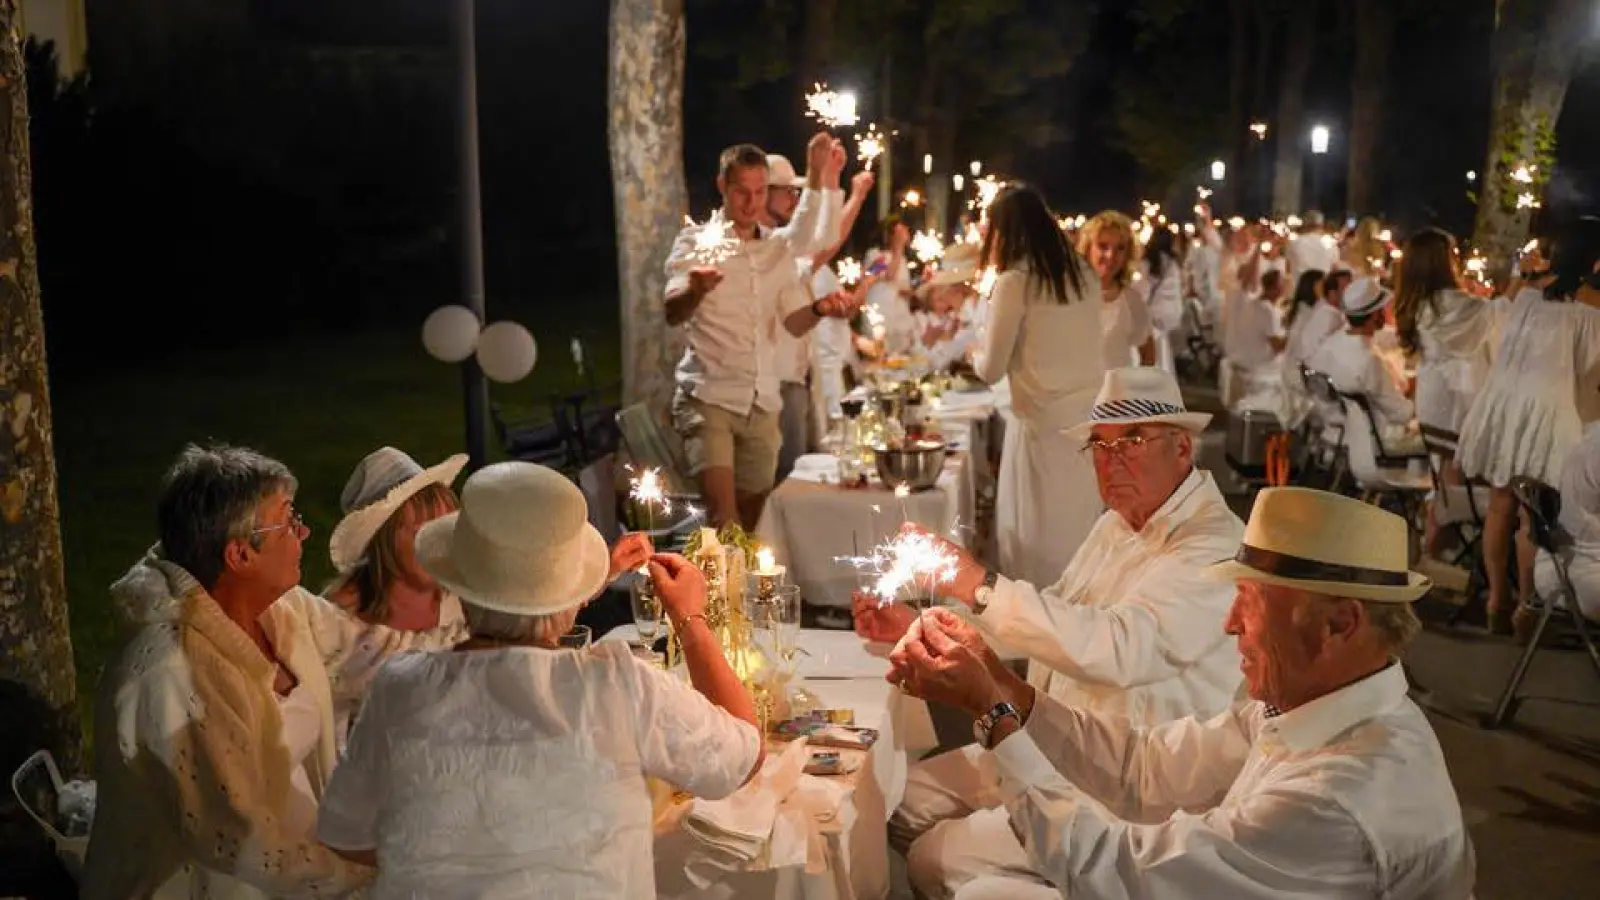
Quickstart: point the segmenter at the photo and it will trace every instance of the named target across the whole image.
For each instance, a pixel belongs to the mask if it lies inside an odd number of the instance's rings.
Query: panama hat
[[[342,574],[347,574],[365,562],[370,543],[381,526],[416,493],[431,484],[450,485],[468,461],[467,454],[457,454],[426,470],[404,452],[386,446],[370,454],[358,463],[341,494],[340,505],[344,516],[330,535],[330,556],[335,569]]]
[[[518,615],[551,614],[575,607],[596,596],[605,586],[610,568],[608,547],[600,534],[588,521],[586,499],[577,486],[555,470],[539,465],[512,461],[489,466],[471,475],[463,487],[461,510],[425,524],[416,537],[418,562],[440,584],[471,606]]]
[[[1066,434],[1075,440],[1087,439],[1095,425],[1128,425],[1150,423],[1176,425],[1198,434],[1203,431],[1212,418],[1210,414],[1189,412],[1186,408],[1177,383],[1172,375],[1157,367],[1129,367],[1107,371],[1088,420],[1065,430]]]
[[[968,283],[978,276],[978,260],[980,249],[976,244],[963,244],[954,244],[945,251],[938,268],[925,284],[924,289]]]
[[[806,179],[798,175],[792,164],[787,157],[777,154],[768,154],[767,159],[769,173],[768,186],[784,188],[804,188],[806,184]]]
[[[1428,577],[1408,569],[1408,525],[1402,517],[1346,496],[1306,488],[1278,487],[1259,492],[1236,557],[1208,566],[1207,575],[1218,580],[1246,580],[1297,588],[1316,593],[1378,602],[1407,603],[1422,597],[1433,586]]]
[[[1380,311],[1389,305],[1393,297],[1392,293],[1383,287],[1376,278],[1362,277],[1353,280],[1344,290],[1340,298],[1341,306],[1346,317],[1360,317],[1369,316]]]

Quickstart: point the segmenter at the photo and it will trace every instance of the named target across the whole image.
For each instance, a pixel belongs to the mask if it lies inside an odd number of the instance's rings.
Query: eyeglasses
[[[1147,445],[1161,440],[1166,434],[1151,435],[1129,434],[1109,441],[1098,438],[1090,438],[1082,448],[1082,452],[1105,456],[1116,456],[1123,457],[1140,451]]]
[[[307,529],[301,516],[292,504],[287,507],[289,516],[284,523],[253,529],[251,533],[252,537],[274,531],[291,528],[296,535]]]

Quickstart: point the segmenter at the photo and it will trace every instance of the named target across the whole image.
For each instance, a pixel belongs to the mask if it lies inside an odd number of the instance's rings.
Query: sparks
[[[987,175],[977,179],[974,183],[975,197],[970,203],[971,208],[986,212],[998,194],[1002,186],[1001,182],[991,175]]]
[[[1232,216],[1228,221],[1229,227],[1235,231],[1242,230],[1246,224],[1246,220],[1239,216]]]
[[[929,229],[918,233],[911,240],[911,251],[924,263],[933,262],[943,257],[945,248],[941,237]]]
[[[1303,221],[1298,215],[1290,215],[1287,218],[1285,223],[1289,229],[1298,230],[1303,226]]]
[[[1197,195],[1200,200],[1204,200],[1213,195],[1214,191],[1203,186],[1197,186],[1196,189]]]
[[[981,270],[974,285],[975,289],[981,297],[988,298],[994,289],[998,276],[995,266],[988,266]]]
[[[739,241],[731,223],[714,214],[705,224],[696,224],[691,217],[685,217],[685,225],[694,230],[691,254],[699,265],[710,266],[718,265],[733,256],[738,251]]]
[[[836,92],[828,89],[825,84],[816,83],[812,92],[805,97],[807,107],[806,115],[817,119],[829,128],[850,127],[858,124],[857,103],[855,95],[849,92]]]
[[[914,188],[905,191],[901,205],[904,207],[916,207],[921,205],[922,201],[922,197],[921,192]]]
[[[906,587],[915,586],[931,592],[934,586],[950,582],[958,572],[958,558],[943,548],[939,539],[918,532],[905,532],[878,546],[869,557],[837,557],[836,561],[878,574],[872,590],[883,605],[893,602]]]
[[[1265,140],[1268,132],[1268,123],[1261,121],[1255,121],[1250,124],[1249,129],[1257,140]]]
[[[1539,209],[1542,205],[1535,195],[1530,192],[1523,192],[1518,195],[1516,205],[1516,209]]]
[[[1519,167],[1512,172],[1510,177],[1514,181],[1523,184],[1532,184],[1534,181],[1534,172],[1537,171],[1536,167],[1531,167],[1525,164]]]
[[[875,161],[885,150],[884,136],[878,132],[875,123],[868,126],[867,133],[857,136],[857,157],[866,170],[871,170]]]
[[[863,272],[861,262],[851,257],[846,257],[838,260],[835,266],[837,276],[842,285],[853,286],[860,282]]]

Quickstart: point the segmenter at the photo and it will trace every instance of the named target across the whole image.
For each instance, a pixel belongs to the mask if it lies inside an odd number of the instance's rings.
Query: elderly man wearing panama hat
[[[1026,865],[966,883],[955,896],[968,900],[986,897],[1315,898],[1468,898],[1474,883],[1474,856],[1440,746],[1424,714],[1409,698],[1398,656],[1421,627],[1410,605],[1430,588],[1429,581],[1407,567],[1407,524],[1393,514],[1346,497],[1302,488],[1276,488],[1261,492],[1237,552],[1208,572],[1238,587],[1225,627],[1237,642],[1250,699],[1209,720],[1196,716],[1149,729],[1060,703],[1010,673],[973,629],[945,610],[926,613],[893,651],[891,679],[916,695],[952,704],[974,716],[978,733],[998,771],[1011,824],[1026,848]]]
[[[1348,328],[1327,338],[1307,359],[1306,366],[1327,375],[1339,391],[1366,396],[1386,451],[1397,455],[1422,453],[1425,449],[1415,422],[1414,405],[1396,382],[1373,340],[1383,326],[1394,296],[1375,279],[1364,277],[1353,281],[1342,294],[1341,303]],[[1324,410],[1325,421],[1343,421],[1341,410]]]
[[[1187,411],[1173,375],[1154,367],[1133,367],[1108,371],[1087,421],[1067,430],[1093,460],[1100,497],[1107,507],[1057,582],[1044,589],[990,572],[949,541],[945,548],[960,558],[959,571],[946,592],[971,608],[979,624],[1003,644],[1030,657],[1029,682],[1063,703],[1129,719],[1135,725],[1154,725],[1193,715],[1210,718],[1235,702],[1240,682],[1239,656],[1221,629],[1233,595],[1229,586],[1206,579],[1205,568],[1235,551],[1243,529],[1209,474],[1194,466],[1196,438],[1211,416]],[[981,748],[969,746],[914,766],[903,799],[890,824],[895,845],[906,851],[912,882],[932,895],[985,872],[1004,869],[1024,858],[1000,807],[996,778],[983,764]],[[858,622],[871,637],[896,641],[911,623],[909,609],[858,602]]]

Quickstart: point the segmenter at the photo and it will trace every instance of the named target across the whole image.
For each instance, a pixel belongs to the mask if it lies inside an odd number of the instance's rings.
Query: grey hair
[[[1422,624],[1411,603],[1392,603],[1361,600],[1365,616],[1391,652],[1397,655],[1422,631]]]
[[[462,599],[461,606],[468,630],[473,637],[510,642],[549,641],[571,630],[578,611],[576,607],[555,613],[534,615],[521,615],[483,608]]]
[[[218,444],[202,447],[192,443],[185,447],[163,478],[157,510],[157,525],[164,558],[188,571],[207,591],[214,587],[224,568],[224,555],[230,540],[246,540],[259,549],[259,536],[253,533],[257,525],[257,508],[261,501],[279,490],[293,494],[299,485],[286,464],[247,448]]]

